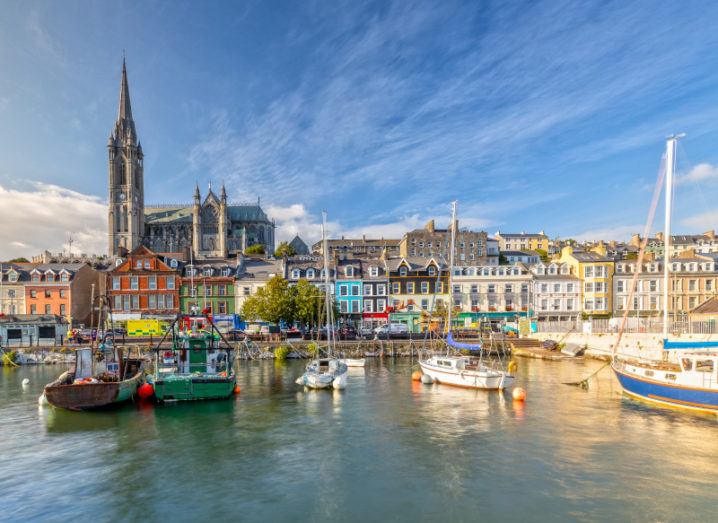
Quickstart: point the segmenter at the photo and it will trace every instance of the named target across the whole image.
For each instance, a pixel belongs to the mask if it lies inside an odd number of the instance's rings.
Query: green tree
[[[293,322],[295,317],[294,300],[294,291],[290,287],[288,282],[280,276],[276,276],[268,281],[267,285],[259,289],[255,295],[247,299],[242,308],[242,315],[249,320],[258,319],[272,323],[279,323],[282,321],[289,323]]]
[[[286,242],[281,242],[275,251],[274,256],[278,258],[296,256],[296,250],[290,244]]]
[[[265,254],[265,249],[263,245],[261,244],[253,244],[245,249],[244,254],[251,255],[261,255]]]
[[[542,262],[546,263],[550,261],[547,251],[542,249],[535,249],[535,252],[539,255]]]
[[[19,258],[10,259],[8,263],[29,263],[29,260],[23,257],[19,257]]]
[[[300,279],[294,287],[295,319],[305,325],[314,326],[318,322],[319,312],[322,308],[324,301],[324,293],[308,281],[304,279]]]

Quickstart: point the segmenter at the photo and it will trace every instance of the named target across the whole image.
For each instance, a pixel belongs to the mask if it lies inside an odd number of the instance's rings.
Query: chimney
[[[657,232],[656,235],[656,239],[662,242],[664,241],[664,236],[663,232]]]
[[[710,230],[703,233],[703,235],[707,237],[711,240],[714,240],[715,238],[715,232],[714,230]]]
[[[640,248],[641,242],[641,238],[639,234],[633,234],[629,242],[629,245],[639,248]]]
[[[426,223],[425,228],[428,231],[432,233],[435,231],[435,222],[433,218]]]

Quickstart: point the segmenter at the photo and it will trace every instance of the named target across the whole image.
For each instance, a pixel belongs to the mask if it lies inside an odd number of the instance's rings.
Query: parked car
[[[407,325],[402,323],[387,323],[374,329],[375,336],[382,339],[397,338],[409,338],[409,330]]]
[[[358,336],[364,339],[368,339],[373,337],[374,335],[374,329],[370,326],[363,326],[358,329]]]
[[[235,329],[231,330],[224,334],[225,339],[229,341],[242,341],[246,339],[246,333],[241,330]]]
[[[349,325],[342,325],[338,330],[338,339],[343,340],[357,340],[357,331],[353,326]]]

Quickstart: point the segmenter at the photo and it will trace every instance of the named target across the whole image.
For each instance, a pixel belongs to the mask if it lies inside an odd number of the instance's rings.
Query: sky
[[[107,138],[116,120],[123,51],[126,57],[133,114],[145,155],[145,203],[191,202],[193,185],[226,184],[230,201],[257,201],[276,222],[280,241],[299,234],[309,243],[318,239],[322,209],[328,210],[330,234],[397,237],[433,218],[448,223],[451,200],[457,200],[460,225],[495,232],[544,231],[553,238],[622,239],[643,229],[667,135],[686,132],[679,148],[674,232],[701,232],[718,226],[718,129],[718,1],[617,1],[355,1],[53,2],[5,1],[0,22],[0,259],[66,250],[72,234],[74,252],[106,252]]]

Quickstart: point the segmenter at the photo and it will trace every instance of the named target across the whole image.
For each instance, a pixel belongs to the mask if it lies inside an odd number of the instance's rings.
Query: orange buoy
[[[233,390],[234,394],[240,394],[241,390],[239,386],[240,385],[235,385],[234,389]]]
[[[411,373],[413,374],[411,375],[412,381],[420,381],[422,376],[422,372],[418,370]]]
[[[525,401],[526,397],[526,390],[520,387],[517,387],[513,389],[512,396],[515,401]]]
[[[154,393],[154,389],[152,385],[149,383],[143,383],[138,389],[138,394],[141,399],[147,399],[151,397]]]

